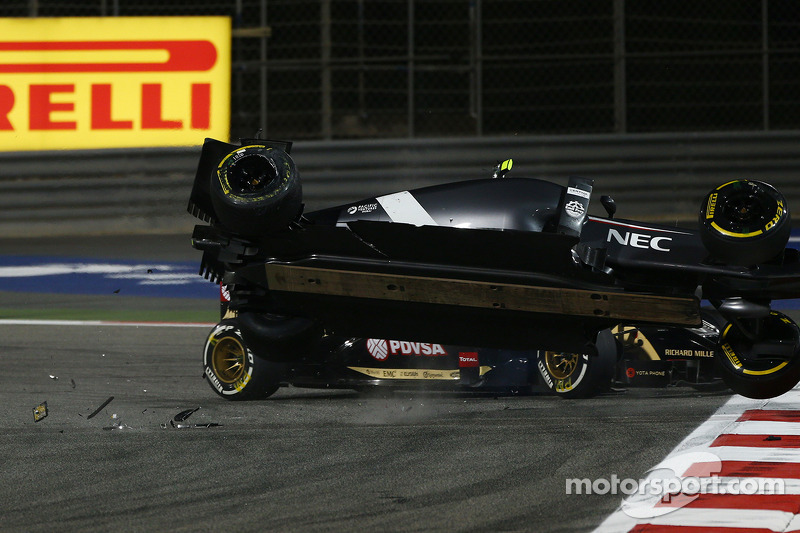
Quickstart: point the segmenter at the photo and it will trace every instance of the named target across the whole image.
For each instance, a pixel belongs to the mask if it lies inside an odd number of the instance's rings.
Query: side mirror
[[[607,195],[603,195],[600,200],[602,205],[606,211],[611,220],[616,212],[616,205],[615,201],[611,197]]]

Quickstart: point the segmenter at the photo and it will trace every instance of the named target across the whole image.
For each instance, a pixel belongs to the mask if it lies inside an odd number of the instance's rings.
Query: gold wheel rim
[[[546,368],[553,378],[559,380],[563,380],[571,376],[577,367],[579,355],[575,353],[548,352],[545,353],[545,360]]]
[[[245,351],[241,343],[236,339],[227,337],[220,340],[215,344],[212,355],[212,361],[213,371],[220,381],[226,383],[233,383],[240,379],[244,373],[245,367]]]

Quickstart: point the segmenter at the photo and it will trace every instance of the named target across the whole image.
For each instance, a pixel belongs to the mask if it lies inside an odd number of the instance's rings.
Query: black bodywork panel
[[[201,158],[188,210],[212,225],[196,227],[193,246],[204,251],[201,274],[232,287],[232,309],[305,317],[321,322],[328,331],[345,336],[413,339],[427,342],[509,348],[535,347],[588,352],[597,332],[621,322],[686,326],[700,326],[700,296],[714,300],[740,296],[764,299],[800,297],[800,260],[790,251],[771,264],[742,267],[712,263],[696,231],[586,215],[594,182],[573,176],[566,187],[537,179],[509,178],[473,180],[394,193],[302,215],[284,230],[249,239],[230,233],[217,222],[209,197],[208,180],[220,158],[238,146],[207,139]],[[291,143],[258,140],[258,144],[273,144],[289,152]]]

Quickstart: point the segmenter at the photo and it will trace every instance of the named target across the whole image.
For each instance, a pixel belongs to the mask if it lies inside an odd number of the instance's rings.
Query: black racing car
[[[774,397],[792,388],[800,379],[800,329],[791,319],[769,307],[772,299],[800,297],[800,254],[787,246],[791,223],[784,196],[763,181],[735,180],[716,187],[701,203],[699,231],[616,219],[613,199],[601,197],[607,218],[587,216],[594,181],[573,176],[566,187],[539,179],[507,177],[511,160],[498,165],[492,177],[394,193],[316,212],[304,212],[298,172],[289,154],[292,143],[251,139],[236,145],[208,139],[203,146],[188,211],[210,224],[195,226],[192,245],[203,252],[201,274],[230,288],[230,311],[209,336],[204,353],[205,374],[214,389],[231,399],[260,397],[282,380],[278,372],[336,348],[325,344],[342,338],[409,339],[422,343],[513,350],[533,350],[603,357],[604,331],[617,326],[701,328],[700,298],[709,300],[723,321],[713,349],[721,377],[735,392],[752,397]]]
[[[290,361],[255,361],[269,370],[270,377],[260,397],[267,397],[283,386],[348,389],[363,391],[382,389],[476,392],[499,394],[547,393],[569,398],[585,398],[620,387],[662,387],[686,385],[700,390],[725,388],[715,370],[714,353],[719,333],[719,316],[710,309],[703,309],[703,325],[697,328],[620,326],[598,333],[596,356],[548,350],[514,350],[459,346],[401,340],[326,336],[313,350]],[[243,370],[240,362],[245,354],[245,346],[226,322],[217,326],[209,338],[217,341],[206,344],[206,376],[216,392],[224,397],[235,397],[243,391],[225,387],[223,383],[233,381]],[[222,315],[227,314],[230,292],[222,287],[221,294]]]

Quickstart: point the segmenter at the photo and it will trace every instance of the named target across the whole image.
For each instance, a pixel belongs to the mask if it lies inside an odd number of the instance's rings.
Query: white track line
[[[682,508],[661,516],[643,520],[642,523],[663,526],[673,526],[677,528],[700,527],[713,528],[718,533],[724,533],[726,528],[758,528],[759,532],[765,529],[778,532],[785,531],[788,525],[796,516],[791,513],[780,511],[729,509],[698,509]],[[597,531],[622,531],[626,532],[635,527],[637,521],[621,513],[615,513]]]
[[[748,435],[800,435],[800,423],[794,422],[770,421],[748,421],[744,422],[738,422],[732,425],[726,432],[731,434]],[[800,409],[800,402],[795,406]]]
[[[800,448],[761,448],[741,446],[720,446],[708,449],[710,452],[717,456],[723,461],[747,461],[770,462],[779,462],[800,463]],[[765,433],[774,435],[776,433]]]
[[[135,322],[113,321],[91,320],[48,320],[26,319],[0,319],[0,326],[5,325],[31,325],[54,326],[110,326],[133,327],[173,327],[188,328],[192,327],[203,328],[210,328],[215,325],[211,323],[193,323],[171,322]]]

